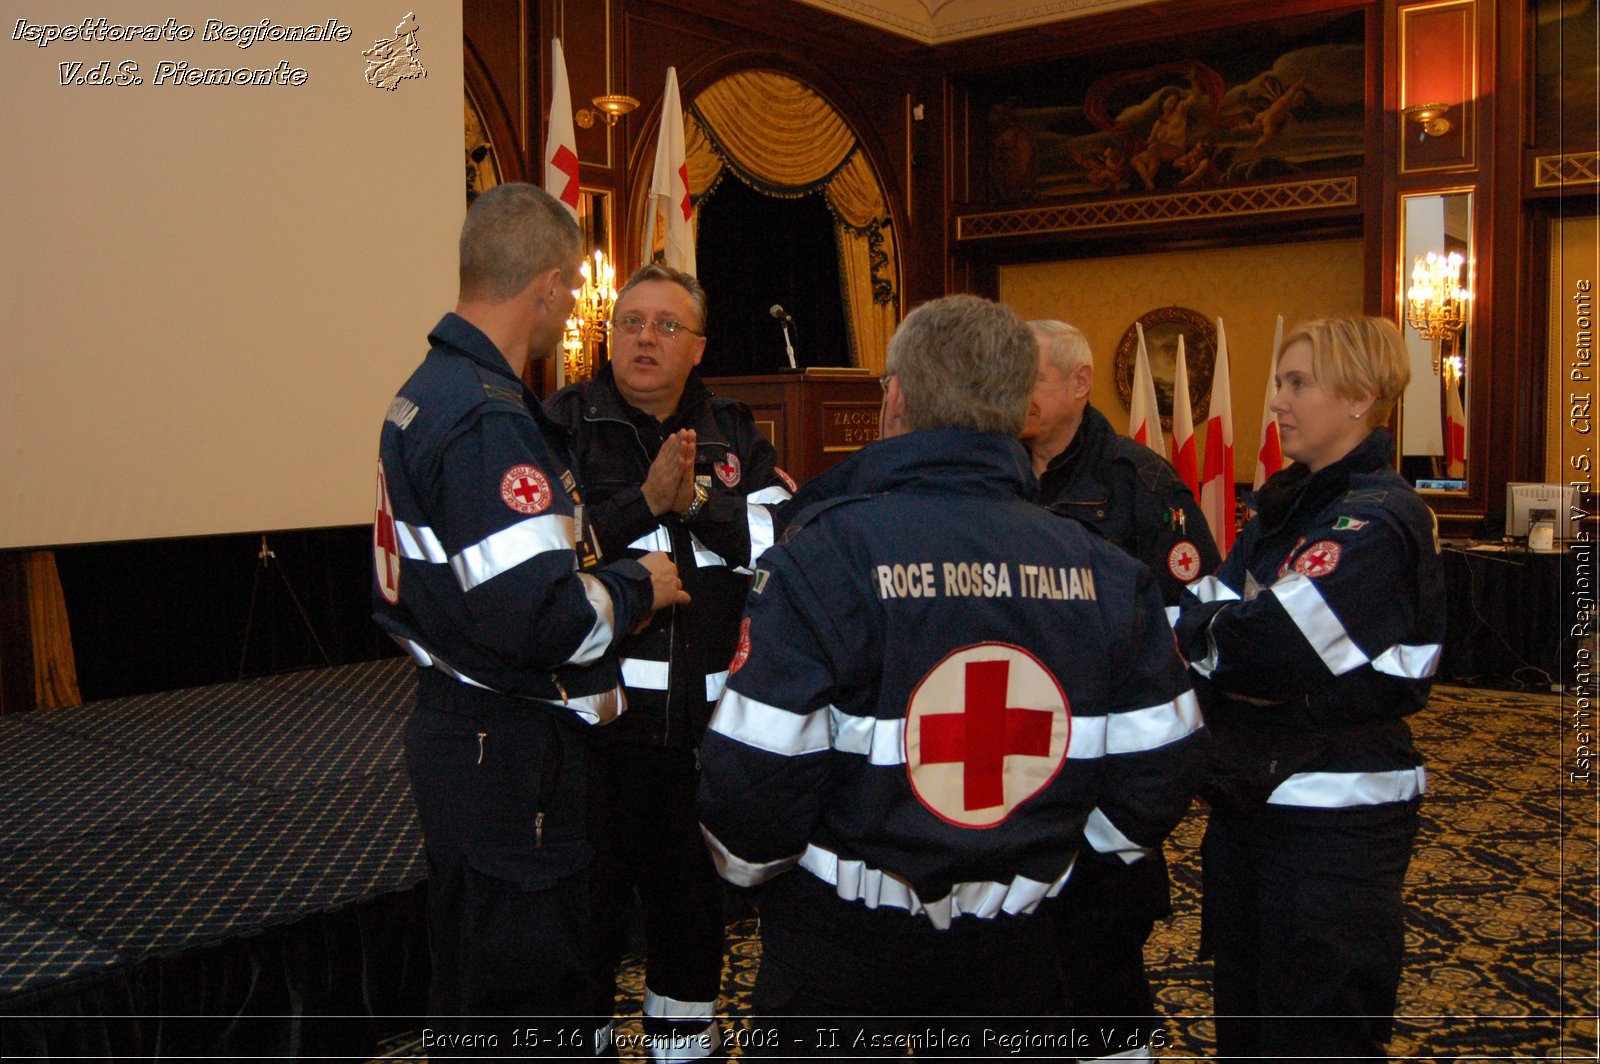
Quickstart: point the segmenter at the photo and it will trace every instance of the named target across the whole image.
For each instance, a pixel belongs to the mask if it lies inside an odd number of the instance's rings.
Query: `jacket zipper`
[[[665,694],[662,747],[670,746],[672,691],[674,676],[674,665],[676,606],[672,606],[669,619],[668,632],[668,684]],[[585,420],[591,423],[605,422],[623,425],[630,429],[645,461],[647,471],[652,458],[641,437],[637,426],[625,419],[585,415]],[[669,555],[676,566],[678,562],[677,543],[669,527],[668,533]]]

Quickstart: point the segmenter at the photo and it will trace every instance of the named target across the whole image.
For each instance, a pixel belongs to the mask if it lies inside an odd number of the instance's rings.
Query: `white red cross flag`
[[[1197,445],[1194,435],[1193,417],[1186,364],[1186,349],[1184,337],[1179,333],[1174,380],[1174,399],[1172,420],[1173,434],[1173,463],[1186,487],[1197,499],[1199,495],[1198,476]]]
[[[1267,479],[1281,470],[1284,464],[1278,425],[1271,407],[1276,391],[1277,364],[1282,341],[1283,327],[1283,316],[1277,316],[1268,378],[1263,405],[1261,434],[1252,489],[1259,490]]]
[[[649,204],[645,212],[647,229],[643,245],[646,264],[653,259],[659,216],[663,219],[659,231],[662,237],[663,257],[667,265],[691,274],[696,274],[696,258],[683,117],[675,68],[670,66],[667,71],[661,123],[651,184]]]
[[[1446,406],[1445,464],[1447,477],[1456,479],[1465,478],[1466,439],[1466,417],[1461,399],[1459,381],[1448,374],[1444,378]]]
[[[1201,506],[1219,551],[1226,556],[1234,541],[1235,488],[1233,419],[1232,415],[1228,350],[1223,322],[1220,316],[1217,321],[1217,348],[1210,400],[1200,497]]]
[[[552,38],[551,46],[552,64],[552,88],[544,154],[544,190],[563,203],[576,220],[578,215],[579,195],[579,162],[577,154],[570,90],[562,46],[559,38]]]
[[[1136,322],[1138,343],[1130,406],[1129,436],[1154,451],[1165,459],[1167,454],[1158,405],[1142,325]]]

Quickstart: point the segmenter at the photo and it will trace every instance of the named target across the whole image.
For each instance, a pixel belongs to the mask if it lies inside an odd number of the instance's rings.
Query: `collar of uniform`
[[[920,486],[942,493],[1029,497],[1037,488],[1026,449],[1015,437],[960,428],[942,428],[916,431],[876,442],[859,452],[849,487],[860,493],[875,493]]]
[[[447,346],[459,352],[475,362],[505,377],[520,387],[522,383],[495,344],[483,332],[470,322],[452,311],[444,315],[429,334],[429,343],[434,346]]]
[[[1103,452],[1107,443],[1115,434],[1107,418],[1091,405],[1086,404],[1079,427],[1065,449],[1050,462],[1040,478],[1043,501],[1048,504],[1081,473],[1084,478],[1097,480],[1095,473],[1101,463],[1099,457]]]
[[[1255,502],[1267,529],[1274,529],[1298,509],[1318,510],[1348,490],[1351,477],[1388,467],[1393,460],[1394,438],[1384,429],[1376,429],[1346,456],[1314,473],[1299,463],[1294,463],[1268,480],[1256,495]]]
[[[628,403],[617,387],[612,366],[607,362],[581,390],[585,416],[624,420],[636,423],[642,427],[658,428],[662,436],[686,427],[696,429],[698,443],[726,446],[723,435],[710,411],[711,393],[695,371],[689,374],[677,408],[667,419],[658,423],[654,417]]]

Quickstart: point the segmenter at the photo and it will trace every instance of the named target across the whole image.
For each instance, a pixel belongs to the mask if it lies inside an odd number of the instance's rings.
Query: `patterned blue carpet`
[[[0,719],[0,957],[0,1006],[136,968],[144,962],[250,936],[418,884],[424,876],[420,839],[401,764],[399,734],[412,700],[409,666],[392,660]],[[1597,1059],[1596,806],[1594,783],[1572,779],[1574,698],[1440,687],[1413,725],[1431,770],[1431,790],[1409,879],[1408,954],[1392,1056],[1410,1060]],[[1205,810],[1197,807],[1169,842],[1176,910],[1147,946],[1149,964],[1168,1023],[1165,1059],[1203,1058],[1212,1052],[1208,971],[1197,959],[1199,846]],[[722,1010],[742,1024],[760,955],[753,920],[732,928]],[[637,1047],[642,971],[635,960],[621,980],[631,997],[624,1046]],[[388,1059],[420,1059],[415,1033],[389,1040]]]
[[[1418,1061],[1597,1060],[1597,906],[1596,791],[1569,778],[1573,697],[1439,687],[1413,725],[1431,773],[1417,850],[1409,871],[1407,956],[1391,1058]],[[1206,811],[1195,808],[1167,844],[1174,882],[1174,914],[1147,943],[1147,961],[1168,1026],[1163,1060],[1204,1059],[1214,1053],[1208,966],[1197,960],[1200,870],[1198,853]],[[753,919],[732,927],[720,1010],[737,1025],[746,1021],[760,950]],[[632,995],[629,1016],[637,1017],[644,978],[636,959],[623,974],[622,985]],[[637,1018],[624,1022],[624,1059],[640,1059]],[[422,1060],[415,1040],[402,1040],[390,1049],[396,1059]]]

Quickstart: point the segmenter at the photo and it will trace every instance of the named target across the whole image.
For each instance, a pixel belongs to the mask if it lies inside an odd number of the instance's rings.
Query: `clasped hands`
[[[642,492],[651,512],[657,516],[670,511],[681,513],[689,509],[694,501],[696,437],[694,430],[686,429],[674,433],[665,440],[648,471]],[[651,574],[653,589],[652,613],[666,607],[687,604],[691,599],[684,590],[676,566],[667,554],[657,551],[646,554],[639,560]],[[635,632],[642,630],[650,621],[646,616],[634,628]]]
[[[673,433],[664,440],[656,457],[651,464],[641,490],[652,513],[658,517],[669,511],[680,514],[688,510],[694,501],[695,491],[694,467],[696,455],[696,432],[692,429],[684,429]]]

